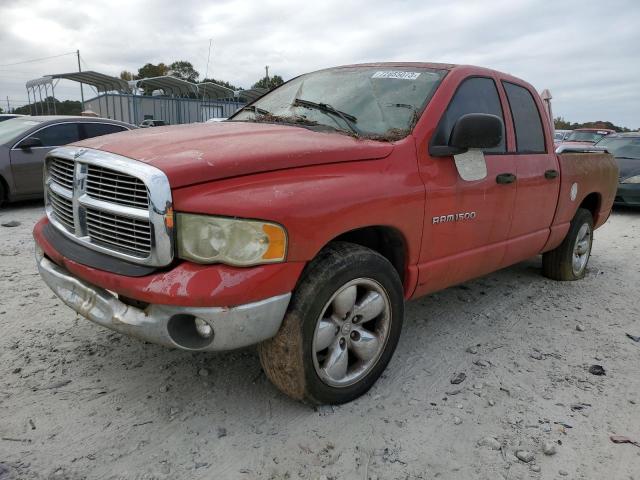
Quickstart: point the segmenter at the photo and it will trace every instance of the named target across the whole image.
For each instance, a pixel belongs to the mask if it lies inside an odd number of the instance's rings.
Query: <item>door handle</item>
[[[501,173],[503,174],[498,174],[496,178],[496,182],[499,184],[508,184],[512,183],[516,181],[516,175],[509,173]]]
[[[559,176],[559,172],[557,170],[553,170],[547,170],[544,175],[546,179],[554,179],[558,177]]]

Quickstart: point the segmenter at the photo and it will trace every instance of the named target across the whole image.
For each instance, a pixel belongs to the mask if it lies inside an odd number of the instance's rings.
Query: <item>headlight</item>
[[[640,175],[638,175],[622,180],[621,183],[624,184],[640,184]]]
[[[286,252],[287,240],[284,228],[274,223],[182,213],[177,213],[177,232],[178,254],[180,258],[202,264],[217,263],[222,263],[235,266],[245,266],[284,261]]]

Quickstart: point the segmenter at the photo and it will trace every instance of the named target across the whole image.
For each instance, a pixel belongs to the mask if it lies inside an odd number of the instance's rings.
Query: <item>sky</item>
[[[82,68],[116,76],[123,70],[135,71],[146,63],[190,61],[203,77],[206,70],[209,40],[213,39],[208,75],[247,88],[264,75],[265,64],[286,80],[301,73],[337,65],[376,61],[426,61],[480,65],[509,73],[532,83],[539,91],[547,87],[552,92],[554,114],[576,122],[605,120],[634,129],[640,128],[640,0],[565,0],[553,3],[547,0],[387,0],[349,1],[327,0],[312,2],[264,0],[159,0],[155,1],[129,0],[0,0],[0,106],[5,109],[7,95],[13,107],[26,102],[25,81],[48,74],[77,71],[77,58],[71,54],[31,63],[10,64],[81,50]],[[56,88],[56,96],[61,99],[80,99],[78,84],[62,80]]]

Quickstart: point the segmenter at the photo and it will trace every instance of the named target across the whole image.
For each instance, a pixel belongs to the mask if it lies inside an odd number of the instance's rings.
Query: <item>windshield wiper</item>
[[[316,109],[328,113],[336,115],[344,121],[353,134],[360,136],[362,134],[355,125],[357,121],[357,117],[347,113],[338,110],[326,103],[318,103],[306,100],[296,98],[292,104],[294,106],[301,106],[312,109]]]

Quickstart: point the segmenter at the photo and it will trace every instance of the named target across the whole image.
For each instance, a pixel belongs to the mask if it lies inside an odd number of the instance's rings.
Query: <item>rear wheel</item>
[[[585,276],[587,266],[591,253],[593,237],[593,219],[591,214],[587,209],[579,208],[571,223],[568,233],[561,245],[549,252],[543,254],[543,274],[549,278],[562,281],[569,281],[581,279]]]
[[[317,404],[324,403],[336,404],[351,401],[369,390],[384,370],[394,352],[400,334],[404,310],[403,290],[397,272],[387,259],[367,248],[344,242],[335,242],[324,249],[306,270],[295,292],[278,335],[259,346],[260,359],[267,375],[278,388],[293,398]]]

